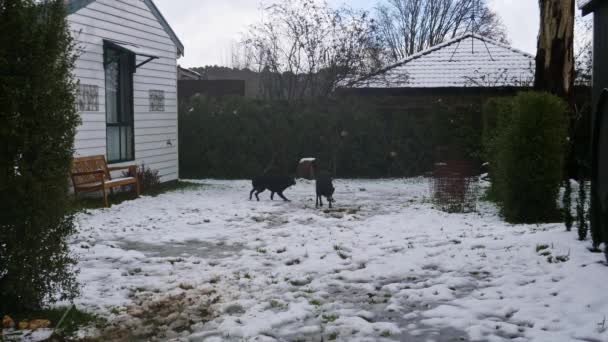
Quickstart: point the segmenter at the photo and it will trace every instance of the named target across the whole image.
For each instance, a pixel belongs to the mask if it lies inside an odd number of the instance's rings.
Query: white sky
[[[179,64],[186,67],[192,67],[208,65],[230,65],[230,52],[233,45],[240,40],[241,34],[247,30],[248,25],[255,23],[260,17],[257,0],[155,0],[156,4],[185,46],[185,56],[179,60]],[[500,16],[506,28],[513,47],[535,55],[539,21],[538,0],[488,0],[490,5]],[[333,4],[340,4],[345,3],[353,8],[373,9],[378,0],[328,0]]]

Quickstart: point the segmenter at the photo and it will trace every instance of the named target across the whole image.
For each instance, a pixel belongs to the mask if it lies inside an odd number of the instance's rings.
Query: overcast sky
[[[185,46],[185,56],[179,60],[179,64],[186,67],[192,67],[208,65],[224,65],[229,66],[231,48],[240,38],[242,33],[247,30],[248,25],[255,23],[260,17],[258,0],[154,0],[157,5]],[[513,47],[535,54],[539,20],[538,0],[488,0],[490,7],[499,14],[505,26]],[[328,0],[332,4],[346,4],[354,8],[373,9],[379,0]]]

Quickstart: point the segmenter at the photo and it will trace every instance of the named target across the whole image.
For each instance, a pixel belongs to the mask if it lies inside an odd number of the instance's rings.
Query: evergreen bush
[[[586,211],[586,204],[587,200],[586,191],[586,187],[584,178],[579,179],[579,187],[576,210],[577,216],[578,230],[578,234],[579,240],[583,241],[587,238],[588,230],[588,217]]]
[[[567,231],[571,231],[573,224],[574,219],[571,212],[572,208],[572,189],[570,179],[566,179],[564,182],[564,194],[562,198],[562,208],[564,216],[564,221]]]
[[[546,93],[528,92],[521,93],[509,100],[511,104],[500,107],[508,109],[508,117],[497,120],[503,121],[495,126],[494,136],[488,144],[486,151],[491,154],[492,166],[492,179],[502,214],[507,221],[514,223],[535,223],[551,221],[559,218],[559,212],[557,208],[557,201],[563,174],[564,157],[567,137],[567,125],[566,104],[557,97]]]
[[[70,254],[66,239],[75,232],[73,217],[68,214],[68,182],[75,132],[78,121],[74,103],[75,84],[70,75],[74,65],[73,42],[69,33],[63,1],[0,0],[0,92],[0,312],[13,312],[38,308],[48,302],[74,298],[78,292],[74,269],[75,261]]]

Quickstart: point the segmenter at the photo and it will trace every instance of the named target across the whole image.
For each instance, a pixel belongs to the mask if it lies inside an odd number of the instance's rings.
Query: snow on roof
[[[422,51],[354,83],[353,88],[432,88],[455,87],[491,87],[514,86],[530,86],[533,80],[535,64],[533,56],[526,53],[490,39],[469,33]]]

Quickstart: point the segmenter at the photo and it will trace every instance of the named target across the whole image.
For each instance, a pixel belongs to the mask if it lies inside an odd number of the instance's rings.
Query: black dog
[[[283,195],[283,191],[289,187],[295,185],[295,181],[294,178],[285,176],[268,176],[264,175],[253,178],[252,183],[253,188],[250,193],[250,200],[252,199],[252,195],[255,194],[257,201],[259,201],[259,194],[267,189],[271,192],[270,200],[274,200],[274,194],[276,193],[285,201],[290,201]]]
[[[334,202],[333,196],[335,189],[332,183],[331,177],[324,175],[319,175],[316,179],[316,207],[323,206],[322,195],[326,197],[329,204],[329,208],[332,208],[332,202]]]

